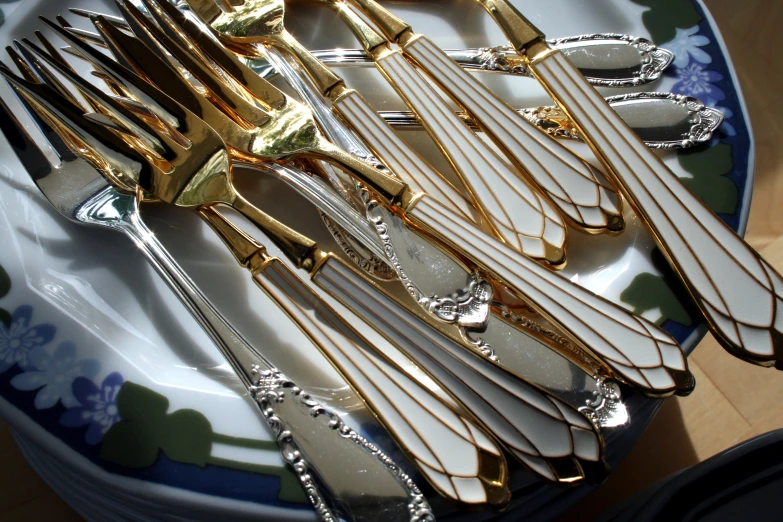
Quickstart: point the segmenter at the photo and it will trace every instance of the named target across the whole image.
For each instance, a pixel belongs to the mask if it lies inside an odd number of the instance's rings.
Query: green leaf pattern
[[[187,408],[169,412],[169,401],[165,396],[135,383],[125,381],[117,396],[117,406],[122,420],[111,427],[101,443],[100,458],[109,462],[131,468],[140,469],[153,466],[162,452],[172,461],[204,467],[210,465],[229,467],[281,477],[281,485],[278,497],[286,502],[305,503],[307,499],[295,474],[288,469],[220,459],[211,455],[214,442],[256,449],[277,450],[276,443],[271,441],[259,441],[230,437],[214,433],[211,423],[201,412]]]
[[[682,182],[712,210],[717,213],[726,213],[731,214],[736,211],[738,203],[738,189],[735,182],[724,176],[733,170],[732,149],[730,145],[722,143],[706,150],[683,151],[678,157],[679,162],[683,169],[692,174],[692,178],[683,178]]]
[[[642,14],[644,25],[648,30],[654,43],[660,45],[670,41],[675,38],[677,28],[685,29],[695,26],[703,19],[695,7],[692,0],[630,0],[636,4],[650,8]]]
[[[678,152],[678,163],[688,175],[681,177],[683,184],[687,187],[715,213],[734,214],[739,206],[739,191],[735,182],[726,176],[733,171],[732,146],[724,142]],[[656,251],[652,261],[663,274],[643,273],[636,276],[620,296],[620,300],[629,305],[637,315],[659,309],[661,315],[657,322],[662,323],[668,319],[687,326],[693,325],[693,317],[700,316],[693,309],[693,303],[684,288],[663,259],[661,253]],[[675,39],[678,29],[687,29],[697,26],[703,19],[692,0],[629,0],[634,3],[648,8],[643,14],[643,22],[655,44],[662,45]]]

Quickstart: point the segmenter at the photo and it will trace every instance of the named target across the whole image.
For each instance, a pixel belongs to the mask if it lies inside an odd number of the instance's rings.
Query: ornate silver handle
[[[563,51],[576,65],[592,84],[607,87],[624,87],[641,85],[656,80],[672,61],[673,55],[670,51],[658,48],[648,40],[627,35],[606,33],[576,36],[549,41]],[[517,75],[529,77],[533,75],[526,66],[509,47],[473,48],[444,51],[464,68],[469,70]],[[372,60],[364,50],[354,49],[313,50],[314,55],[324,63],[334,66],[372,66]],[[254,66],[263,77],[270,78],[278,73],[272,65],[258,62]]]
[[[674,93],[658,92],[643,92],[607,97],[606,101],[632,130],[652,149],[679,149],[689,148],[709,141],[724,119],[724,115],[718,110],[708,107],[695,98]],[[563,111],[558,106],[543,106],[532,108],[522,108],[517,111],[531,123],[556,138],[583,139],[578,129]],[[413,112],[399,111],[383,111],[378,113],[393,127],[417,127],[422,124]],[[460,111],[459,117],[474,129],[479,129],[470,115]]]
[[[397,521],[434,520],[426,499],[407,475],[383,453],[343,423],[339,416],[324,408],[272,366],[269,360],[251,345],[231,326],[168,253],[142,221],[138,211],[126,212],[119,228],[137,244],[153,267],[203,328],[229,363],[257,403],[268,424],[276,436],[282,455],[297,474],[318,516],[326,522],[367,517],[372,518],[374,513],[381,512]],[[367,502],[367,491],[377,492],[374,502]]]
[[[369,406],[412,461],[438,492],[447,498],[469,505],[505,505],[509,499],[507,484],[507,464],[502,453],[487,433],[468,417],[447,404],[393,364],[378,347],[380,343],[371,344],[350,325],[362,321],[347,308],[336,304],[333,308],[304,283],[285,265],[276,259],[269,259],[253,275],[254,282],[294,320]],[[372,491],[357,474],[358,487],[366,493]],[[339,459],[336,466],[345,464]]]
[[[559,399],[511,375],[500,366],[446,337],[421,319],[410,313],[394,299],[370,283],[337,258],[331,258],[314,278],[315,282],[348,307],[400,349],[456,399],[477,419],[521,462],[548,480],[566,482],[601,479],[606,470],[599,463],[602,458],[602,441],[596,427]],[[570,464],[562,467],[553,466],[550,459],[566,459]],[[559,356],[547,349],[555,357]]]

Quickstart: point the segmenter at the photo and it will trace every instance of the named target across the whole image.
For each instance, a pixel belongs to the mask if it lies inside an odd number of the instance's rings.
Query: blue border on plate
[[[718,143],[732,146],[733,169],[724,176],[734,181],[738,189],[738,201],[737,210],[732,214],[720,213],[716,214],[736,232],[745,232],[741,229],[746,223],[746,215],[749,211],[750,201],[746,199],[746,190],[752,191],[753,185],[748,183],[748,177],[753,178],[754,173],[749,170],[754,166],[754,159],[750,156],[753,139],[740,91],[734,81],[735,77],[733,67],[729,65],[720,43],[722,39],[712,27],[712,20],[700,2],[694,0],[693,3],[702,18],[698,25],[699,29],[698,34],[707,36],[710,42],[700,48],[712,57],[713,61],[709,65],[709,70],[719,73],[724,78],[716,83],[727,97],[719,105],[730,110],[733,116],[729,121],[736,131],[732,137],[718,128],[718,140],[714,140],[694,150],[704,150]],[[661,325],[682,344],[688,339],[701,327],[703,323],[686,326],[668,319]],[[672,75],[674,71],[670,68],[665,74]],[[697,339],[693,339],[694,348],[701,336]]]
[[[68,428],[59,423],[60,419],[66,408],[59,403],[53,408],[37,410],[33,402],[35,394],[18,390],[10,385],[10,379],[22,372],[17,366],[0,375],[0,395],[54,436],[104,470],[115,474],[220,497],[302,510],[310,509],[308,505],[286,503],[276,499],[280,481],[278,477],[208,465],[203,467],[171,461],[162,452],[154,465],[141,471],[111,464],[99,458],[99,447],[86,444],[84,437],[87,428]],[[727,176],[735,182],[738,188],[738,208],[734,214],[720,214],[721,218],[735,230],[739,230],[749,209],[745,191],[749,189],[748,178],[754,174],[749,171],[753,160],[750,156],[752,141],[744,108],[734,81],[734,74],[724,54],[709,17],[698,1],[694,0],[694,4],[702,16],[698,33],[709,37],[711,42],[702,48],[714,59],[709,68],[722,75],[724,79],[717,83],[727,96],[720,104],[733,112],[731,123],[737,131],[735,136],[720,134],[718,142],[732,146],[733,169]],[[547,519],[570,506],[590,491],[589,487],[567,490],[548,486],[528,476],[516,474],[511,484],[516,493],[511,510],[498,518],[512,520],[524,517]],[[660,401],[650,400],[634,394],[628,394],[629,407],[635,412],[634,431],[623,430],[608,435],[609,450],[608,460],[615,466],[631,448],[660,405]],[[681,342],[693,337],[700,325],[687,327],[668,320],[663,326]],[[465,515],[472,520],[483,520],[496,516],[489,514]],[[454,513],[453,519],[464,518],[459,514]]]

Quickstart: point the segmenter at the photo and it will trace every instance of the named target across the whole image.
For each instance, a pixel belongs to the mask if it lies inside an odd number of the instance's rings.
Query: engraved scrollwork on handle
[[[257,379],[251,389],[252,396],[259,404],[266,420],[276,437],[283,457],[293,468],[319,518],[325,522],[339,522],[339,518],[330,510],[313,477],[311,468],[305,457],[300,451],[293,436],[282,419],[276,415],[276,409],[289,397],[308,410],[310,417],[323,419],[327,427],[341,437],[353,441],[380,461],[407,490],[409,502],[408,506],[411,522],[434,522],[435,518],[427,500],[410,477],[392,460],[378,448],[344,423],[338,415],[324,407],[279,371],[275,369],[263,370],[255,365],[253,372]]]
[[[668,100],[682,107],[687,114],[690,125],[688,131],[678,138],[668,141],[646,142],[647,146],[652,149],[666,149],[671,150],[689,148],[710,140],[715,132],[723,122],[725,117],[721,111],[707,106],[696,98],[675,93],[657,92],[640,92],[607,97],[606,101],[611,105],[620,104],[624,102],[651,100],[649,101]],[[577,139],[581,138],[574,126],[573,134]]]
[[[477,55],[475,59],[477,63],[475,68],[486,71],[493,72],[502,72],[516,74],[524,76],[531,76],[531,73],[521,60],[509,60],[510,57],[515,57],[515,54],[510,54],[508,46],[497,46],[495,47],[487,47],[476,49]]]
[[[580,413],[586,416],[594,425],[604,427],[616,427],[627,423],[629,419],[627,411],[622,403],[622,397],[620,388],[618,383],[600,376],[594,376],[596,383],[596,389],[594,392],[595,399],[592,401],[587,401],[584,407],[579,408]]]
[[[519,110],[519,112],[525,119],[551,136],[555,138],[574,139],[580,139],[578,131],[573,124],[562,111],[558,107],[550,106],[528,108]]]
[[[324,224],[347,257],[364,271],[372,277],[382,281],[391,281],[397,277],[396,273],[386,262],[364,248],[362,244],[347,231],[335,223],[327,214],[320,212],[321,218]]]
[[[450,324],[456,324],[462,326],[472,326],[484,324],[489,314],[490,304],[493,293],[493,289],[490,282],[480,277],[478,273],[473,273],[466,289],[461,289],[449,296],[428,295],[421,291],[414,281],[409,278],[401,262],[389,233],[389,225],[384,222],[383,216],[375,212],[376,209],[382,208],[366,188],[362,187],[361,196],[366,205],[367,218],[376,229],[389,263],[408,292],[420,307],[440,321]]]
[[[678,125],[671,124],[670,138],[658,137],[655,141],[645,140],[646,145],[653,149],[673,150],[690,148],[710,140],[725,118],[719,110],[707,106],[698,99],[680,94],[663,92],[640,92],[607,97],[605,101],[618,111],[620,107],[629,108],[628,102],[634,102],[634,115],[647,108],[647,102],[654,103],[647,110],[651,111],[676,108],[675,116],[687,122],[686,130],[677,135]],[[531,123],[542,129],[552,137],[559,138],[582,140],[583,138],[574,124],[559,107],[554,106],[520,109],[520,114]],[[666,101],[672,105],[661,106],[656,104]]]
[[[635,48],[640,54],[641,66],[638,71],[633,72],[633,78],[623,79],[602,79],[594,84],[605,87],[632,87],[651,82],[659,78],[663,72],[671,63],[674,57],[672,52],[658,47],[647,39],[623,34],[609,33],[596,33],[550,40],[546,40],[550,46],[563,48],[569,44],[607,40],[615,40],[625,42]]]
[[[630,44],[638,49],[643,58],[643,64],[640,72],[638,76],[641,81],[652,81],[658,79],[664,70],[671,62],[673,58],[673,54],[669,51],[659,48],[647,39],[641,38],[636,38]]]

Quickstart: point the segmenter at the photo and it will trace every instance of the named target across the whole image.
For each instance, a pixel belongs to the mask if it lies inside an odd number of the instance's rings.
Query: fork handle
[[[486,222],[497,236],[507,242],[520,252],[558,266],[564,261],[566,236],[565,226],[560,215],[551,203],[531,187],[529,183],[459,118],[440,95],[398,51],[390,51],[376,57],[376,66],[412,110],[418,115],[423,125],[439,146],[468,190]]]
[[[287,226],[270,216],[249,202],[238,194],[231,206],[247,218],[270,238],[291,261],[298,267],[302,267],[312,262],[312,256],[317,244],[312,240]]]
[[[693,389],[693,379],[687,368],[687,362],[677,343],[666,331],[562,277],[481,231],[440,203],[424,196],[408,214],[415,224],[423,228],[487,270],[498,281],[512,290],[581,349],[606,363],[619,378],[652,396],[665,396],[672,393],[687,394]]]
[[[741,358],[765,366],[783,362],[783,278],[752,248],[701,202],[658,157],[645,146],[561,52],[547,49],[536,53],[531,50],[531,69],[561,107],[574,121],[580,132],[617,182],[625,196],[644,221],[698,305],[713,332],[726,349]]]
[[[370,147],[387,166],[416,192],[424,192],[441,201],[447,202],[465,216],[471,219],[478,216],[478,211],[456,188],[394,131],[388,123],[384,120],[358,91],[347,88],[336,100],[333,106],[340,114],[361,136]]]
[[[402,48],[405,55],[411,58],[465,110],[485,133],[499,146],[509,160],[558,207],[573,224],[580,228],[599,232],[607,229],[620,230],[624,227],[618,203],[619,195],[609,196],[615,189],[599,182],[595,170],[591,165],[527,121],[510,106],[493,93],[475,77],[464,70],[441,49],[424,36],[419,34],[407,39]]]
[[[123,220],[117,226],[138,246],[149,262],[209,336],[232,367],[247,388],[252,387],[259,377],[253,368],[259,366],[264,370],[274,370],[274,366],[264,355],[254,348],[233,328],[170,255],[154,234],[142,220],[139,212],[130,212],[125,215]]]
[[[575,409],[536,387],[514,377],[496,363],[457,343],[438,331],[339,259],[332,257],[313,278],[314,282],[349,308],[399,348],[475,416],[516,458],[547,479],[554,481],[572,481],[603,477],[585,477],[581,469],[602,470],[603,466],[585,465],[583,461],[596,464],[601,458],[601,437],[592,424]],[[540,459],[570,461],[571,465],[561,467],[540,464]]]
[[[369,509],[366,499],[366,486],[385,491],[388,495],[376,507],[398,522],[413,521],[412,512],[428,513],[429,507],[423,496],[401,469],[351,428],[337,415],[322,406],[272,365],[270,361],[254,348],[232,327],[169,254],[143,222],[138,212],[130,212],[118,225],[138,246],[158,273],[210,337],[249,392],[276,438],[283,458],[292,466],[319,517],[324,520],[348,519],[359,509]],[[344,459],[342,466],[334,466],[335,454]]]
[[[349,309],[336,305],[332,307],[312,290],[285,265],[273,258],[253,272],[254,282],[294,320],[379,418],[409,457],[439,493],[449,499],[469,505],[485,504],[504,505],[509,499],[507,484],[507,464],[501,451],[487,434],[465,415],[452,408],[405,373],[400,371],[350,325],[362,322]]]

